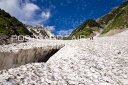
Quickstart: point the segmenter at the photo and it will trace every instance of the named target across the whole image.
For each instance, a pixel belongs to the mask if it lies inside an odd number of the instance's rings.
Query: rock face
[[[5,44],[9,44],[10,42],[10,37],[6,35],[0,35],[0,45]]]
[[[28,30],[32,33],[33,33],[34,37],[43,39],[48,38],[54,38],[56,36],[50,32],[51,31],[46,28],[43,28],[43,27],[39,25],[35,26],[27,26],[29,25],[26,26]]]
[[[37,48],[25,49],[20,49],[16,52],[5,52],[7,51],[3,52],[0,52],[0,70],[5,69],[12,68],[22,65],[29,63],[38,62],[45,62],[55,53],[62,47],[64,46],[59,45],[57,46],[50,46],[44,47],[46,46]]]

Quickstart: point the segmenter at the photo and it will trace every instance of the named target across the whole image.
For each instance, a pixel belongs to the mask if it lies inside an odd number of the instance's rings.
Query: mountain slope
[[[104,30],[103,29],[102,34],[104,34],[114,29],[119,29],[117,28],[121,29],[119,28],[124,28],[128,27],[128,2],[125,2],[125,3],[118,7],[114,9],[109,13],[99,19],[97,19],[97,22],[101,24],[103,26]]]
[[[19,21],[14,17],[13,17],[8,13],[3,10],[0,9],[0,44],[9,44],[10,42],[10,40],[9,40],[12,34],[13,35],[32,35],[31,32],[29,32],[25,26]]]
[[[68,38],[69,39],[70,39],[74,36],[76,37],[81,35],[85,35],[87,37],[94,36],[95,31],[101,32],[101,34],[105,34],[111,31],[112,30],[116,29],[120,29],[127,28],[128,26],[128,1],[124,3],[120,6],[116,8],[115,8],[109,13],[101,17],[95,21],[96,20],[88,20],[81,25],[72,32]],[[91,25],[92,23],[92,27]],[[102,33],[101,31],[102,29]]]
[[[5,12],[5,11],[0,9],[0,36],[1,34],[4,35],[15,35],[13,34],[18,35],[31,35],[31,34],[26,28],[23,24],[14,17],[13,17],[9,14]]]
[[[85,37],[89,37],[91,34],[92,36],[95,35],[93,31],[98,31],[101,26],[99,26],[101,25],[94,20],[90,19],[86,21],[73,31],[69,37],[68,38],[68,39],[72,39],[73,36],[77,37],[81,35],[84,35]]]

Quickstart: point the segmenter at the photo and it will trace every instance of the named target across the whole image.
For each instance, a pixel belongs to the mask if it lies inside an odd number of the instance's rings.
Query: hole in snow
[[[45,56],[40,56],[40,59],[39,57],[38,62],[47,62],[49,58],[59,51],[61,48],[59,49],[53,49],[48,52]]]

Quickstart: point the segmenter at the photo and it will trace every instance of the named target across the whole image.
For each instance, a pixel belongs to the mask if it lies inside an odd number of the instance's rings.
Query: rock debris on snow
[[[61,49],[54,55],[45,63],[33,63],[21,66],[16,68],[5,70],[0,71],[0,85],[128,85],[128,35],[128,30],[126,31],[111,37],[104,37],[98,38],[98,37],[93,40],[89,40],[85,39],[79,41],[75,40],[69,41],[57,41],[58,44],[65,44],[65,46]],[[53,44],[52,42],[57,42],[55,41],[43,41],[46,42],[50,42]],[[20,44],[16,46],[16,48],[20,48]],[[30,42],[24,45],[28,44],[27,46],[32,43]],[[1,48],[5,50],[7,49],[5,48]]]

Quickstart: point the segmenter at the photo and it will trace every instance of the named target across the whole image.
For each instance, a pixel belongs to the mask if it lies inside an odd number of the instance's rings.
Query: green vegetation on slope
[[[95,21],[96,20],[90,19],[86,21],[73,31],[69,37],[68,38],[68,39],[72,39],[74,35],[76,37],[77,37],[81,35],[85,35],[83,36],[88,37],[91,33],[92,35],[93,31],[95,31],[99,29],[100,28],[100,24]]]
[[[108,27],[104,27],[104,29],[102,33],[103,34],[104,34],[114,29],[119,29],[123,28],[128,27],[128,2],[126,2],[120,6],[112,11],[108,14],[102,17],[101,18],[99,21],[99,22],[101,25],[106,24],[107,26]]]
[[[0,36],[1,34],[4,35],[15,35],[13,34],[18,35],[31,35],[31,34],[26,28],[23,24],[14,17],[11,17],[10,14],[6,13],[5,11],[0,9]]]

